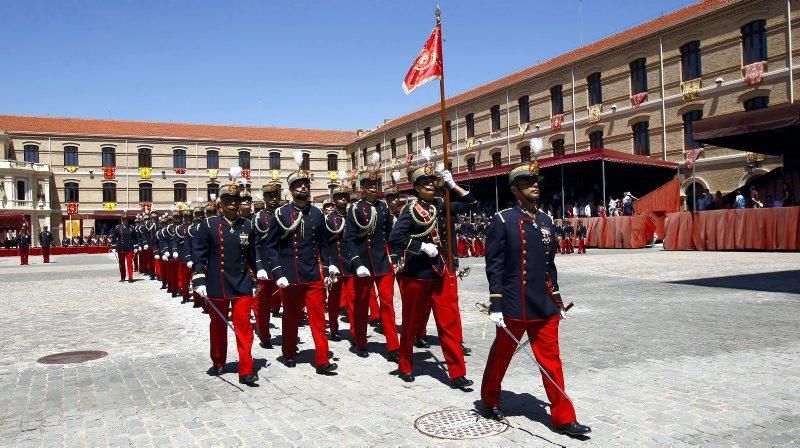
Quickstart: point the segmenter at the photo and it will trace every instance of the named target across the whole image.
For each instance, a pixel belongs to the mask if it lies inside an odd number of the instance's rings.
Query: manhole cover
[[[42,357],[37,360],[38,363],[47,364],[63,364],[80,363],[101,358],[107,356],[109,353],[102,351],[74,351],[72,352],[66,352],[53,354]]]
[[[482,438],[500,434],[508,429],[508,425],[504,423],[482,417],[473,410],[446,409],[427,414],[420,417],[416,420],[414,425],[417,430],[429,436],[442,439],[461,440]]]

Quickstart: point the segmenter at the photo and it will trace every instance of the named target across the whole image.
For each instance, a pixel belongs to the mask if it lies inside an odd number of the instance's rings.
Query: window
[[[475,134],[475,129],[474,114],[470,113],[465,116],[467,138],[474,138]]]
[[[702,147],[702,144],[694,140],[692,134],[693,126],[693,122],[702,119],[702,110],[695,110],[683,114],[684,145],[684,149],[693,149],[697,148]]]
[[[338,156],[335,154],[329,154],[327,157],[327,167],[328,171],[338,171]]]
[[[148,183],[139,183],[139,202],[142,203],[147,202],[152,203],[152,184]]]
[[[352,169],[355,169],[357,164],[357,157],[355,152],[351,153],[351,165]]]
[[[138,148],[138,166],[141,168],[152,168],[152,152],[151,148],[141,147],[143,148]]]
[[[397,154],[396,139],[391,139],[390,144],[391,157],[392,159],[396,159],[397,158]]]
[[[498,132],[500,129],[500,105],[495,105],[490,108],[491,124],[491,132]]]
[[[700,41],[693,41],[680,46],[682,75],[682,80],[686,81],[699,78],[702,76],[700,51]]]
[[[646,92],[647,90],[647,70],[645,58],[639,58],[630,63],[631,93],[633,95]]]
[[[550,89],[551,103],[551,111],[553,116],[562,114],[564,113],[563,102],[563,96],[562,85],[556,85]]]
[[[565,144],[564,139],[557,139],[552,142],[552,147],[553,155],[556,156],[563,156],[565,153]]]
[[[39,162],[39,145],[24,145],[24,162],[37,163]]]
[[[453,139],[452,124],[450,120],[446,121],[447,139],[447,143],[452,143]]]
[[[64,203],[75,202],[79,202],[79,184],[76,182],[67,182],[64,186]]]
[[[645,121],[637,123],[632,126],[633,134],[634,153],[638,155],[650,155],[649,126],[649,122]]]
[[[102,151],[102,165],[105,169],[105,167],[116,167],[115,148],[111,147],[103,147],[101,151]]]
[[[520,162],[529,162],[531,159],[531,150],[529,146],[523,146],[520,150]]]
[[[64,166],[79,166],[78,153],[78,148],[75,146],[64,146]]]
[[[250,169],[250,151],[246,151],[242,150],[244,151],[239,151],[238,156],[238,160],[239,166],[243,169]]]
[[[219,152],[216,150],[208,150],[206,155],[207,163],[207,169],[219,169]]]
[[[431,128],[427,126],[424,130],[424,137],[425,147],[429,148],[432,146],[431,137]]]
[[[588,92],[589,98],[589,106],[600,104],[602,103],[602,97],[601,76],[600,71],[592,74],[587,77]]]
[[[363,164],[365,167],[368,163],[368,153],[367,155],[368,150],[366,147],[361,149],[362,153]]]
[[[24,180],[17,180],[16,183],[16,200],[19,201],[25,201],[26,199],[27,188]]]
[[[589,134],[590,149],[600,149],[604,147],[603,138],[603,131],[596,131]]]
[[[376,146],[375,150],[377,154],[378,154],[380,158],[382,158],[381,149],[382,151],[381,143],[377,143]]]
[[[173,150],[173,168],[181,168],[186,169],[186,149],[177,148]]]
[[[743,51],[743,64],[746,65],[761,61],[766,61],[767,59],[766,20],[762,19],[751,22],[741,28]]]
[[[526,94],[518,99],[519,119],[519,123],[526,123],[530,122],[530,115],[529,98]]]
[[[269,153],[269,169],[272,170],[280,170],[281,168],[281,157],[280,152],[274,151]]]
[[[760,109],[767,108],[769,103],[769,96],[760,96],[758,97],[752,98],[744,102],[744,109],[747,111],[757,110]]]
[[[187,185],[184,183],[175,183],[174,186],[174,202],[187,202]]]
[[[207,185],[207,196],[208,200],[211,200],[211,196],[214,195],[215,199],[219,194],[219,184],[215,183],[210,183],[208,184]]]
[[[493,153],[491,157],[492,159],[492,167],[495,168],[499,167],[502,165],[501,152],[499,151],[494,153]]]
[[[471,157],[467,159],[467,171],[475,171],[476,165],[476,161],[474,157]]]
[[[410,133],[406,135],[407,154],[412,154],[413,152],[413,135]]]
[[[305,152],[302,154],[302,158],[301,169],[306,170],[310,170],[310,153]]]
[[[112,182],[104,182],[102,185],[102,194],[103,202],[116,202],[116,184]]]

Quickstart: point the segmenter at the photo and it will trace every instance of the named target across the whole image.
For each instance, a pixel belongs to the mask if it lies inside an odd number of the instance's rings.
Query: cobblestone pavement
[[[797,446],[800,442],[800,340],[800,253],[667,252],[652,250],[594,251],[586,255],[559,256],[560,284],[566,299],[577,304],[561,327],[561,344],[568,390],[576,404],[579,420],[594,427],[590,439],[576,440],[550,432],[542,383],[526,356],[517,354],[505,379],[502,405],[512,427],[496,437],[456,442],[431,438],[413,428],[416,417],[445,408],[472,409],[479,400],[479,384],[494,331],[473,304],[487,298],[482,259],[461,261],[473,271],[460,287],[466,344],[474,350],[467,359],[468,375],[476,381],[475,391],[465,392],[449,389],[439,346],[416,352],[417,381],[408,385],[389,373],[397,367],[383,358],[382,335],[371,333],[371,356],[363,360],[350,351],[348,341],[330,343],[339,366],[338,377],[318,377],[311,366],[313,344],[307,327],[301,329],[300,364],[292,370],[275,361],[280,349],[252,348],[259,365],[260,387],[239,389],[235,372],[216,378],[204,374],[208,367],[207,316],[162,293],[154,281],[119,284],[115,261],[107,255],[60,256],[50,266],[33,257],[31,266],[17,266],[18,259],[0,258],[0,323],[0,445],[5,446],[410,446],[742,446]],[[82,364],[46,365],[35,363],[40,356],[72,350],[104,350],[109,356]],[[230,344],[229,363],[237,359],[234,344]]]

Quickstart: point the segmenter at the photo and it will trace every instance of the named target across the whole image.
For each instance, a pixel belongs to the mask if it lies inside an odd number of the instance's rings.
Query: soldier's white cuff
[[[205,278],[205,274],[203,273],[198,273],[193,275],[192,280],[194,280],[200,278]]]
[[[502,293],[492,293],[488,296],[491,298],[500,298],[502,297]]]

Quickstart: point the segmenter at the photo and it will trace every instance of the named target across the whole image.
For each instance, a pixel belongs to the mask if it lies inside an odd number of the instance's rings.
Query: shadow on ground
[[[718,277],[714,277],[667,282],[669,283],[696,286],[724,288],[769,292],[800,294],[800,270],[783,271],[753,274]]]

